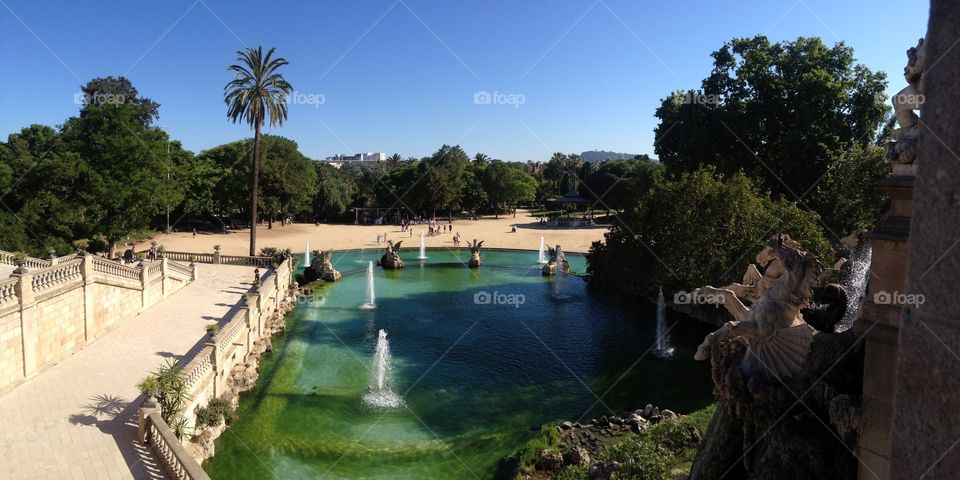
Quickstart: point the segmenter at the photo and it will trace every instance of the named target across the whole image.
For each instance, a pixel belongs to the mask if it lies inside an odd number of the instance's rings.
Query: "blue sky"
[[[251,135],[247,127],[228,122],[221,92],[230,75],[224,70],[243,46],[273,46],[291,63],[284,73],[299,95],[284,127],[271,132],[294,139],[305,154],[316,159],[337,153],[381,151],[415,157],[429,154],[445,143],[462,145],[471,155],[478,151],[506,160],[546,160],[553,151],[574,152],[597,149],[653,154],[654,108],[673,90],[698,87],[711,68],[710,53],[732,37],[766,34],[773,41],[819,35],[830,45],[841,40],[853,47],[860,63],[888,73],[890,94],[902,88],[906,49],[925,33],[928,11],[926,2],[800,0],[716,2],[701,1],[573,0],[564,1],[390,0],[292,2],[193,0],[76,2],[72,1],[0,0],[0,49],[5,65],[0,81],[0,137],[33,123],[56,125],[77,112],[74,96],[81,84],[97,76],[126,75],[143,95],[161,103],[159,123],[194,152]],[[488,104],[474,103],[477,92],[501,93]]]

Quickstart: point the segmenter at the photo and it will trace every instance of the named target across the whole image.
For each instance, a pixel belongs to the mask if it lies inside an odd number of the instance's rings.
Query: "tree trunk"
[[[251,175],[251,210],[250,235],[249,256],[256,256],[256,242],[257,214],[258,204],[257,206],[258,188],[259,164],[261,132],[261,126],[258,121],[255,125],[255,132],[253,153]]]

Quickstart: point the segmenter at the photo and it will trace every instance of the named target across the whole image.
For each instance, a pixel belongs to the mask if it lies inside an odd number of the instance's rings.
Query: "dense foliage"
[[[832,242],[855,229],[872,225],[882,204],[874,181],[885,175],[880,148],[871,148],[889,110],[884,101],[885,74],[855,63],[853,49],[841,43],[829,48],[818,38],[798,38],[794,41],[772,43],[764,36],[732,39],[713,53],[713,70],[698,90],[680,91],[664,99],[655,114],[661,120],[655,132],[655,149],[661,161],[674,173],[693,171],[705,165],[714,165],[720,173],[730,174],[742,170],[776,198],[785,198],[819,214]],[[841,213],[836,210],[837,201],[845,203]]]
[[[765,240],[778,233],[785,233],[800,241],[805,248],[821,256],[829,263],[832,259],[832,248],[823,235],[815,213],[804,211],[795,204],[785,200],[774,201],[743,173],[724,176],[711,167],[683,174],[676,178],[662,178],[644,195],[635,208],[624,214],[605,236],[605,242],[594,242],[588,254],[588,272],[596,286],[643,296],[654,295],[659,286],[675,291],[708,284],[722,284],[739,279]],[[639,282],[623,281],[630,278],[643,279]]]

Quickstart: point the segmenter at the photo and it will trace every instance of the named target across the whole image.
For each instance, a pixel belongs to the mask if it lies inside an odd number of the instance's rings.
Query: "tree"
[[[327,163],[314,162],[317,179],[313,201],[313,212],[316,218],[321,219],[332,217],[338,217],[344,214],[350,205],[355,189],[350,177],[344,174],[338,169]]]
[[[312,204],[316,182],[316,172],[309,159],[300,152],[297,145],[294,141],[278,136],[265,135],[262,140],[263,155],[262,170],[262,177],[260,196],[264,209],[268,216],[268,228],[272,228],[273,220],[278,216],[283,216],[312,210]]]
[[[827,219],[833,199],[808,197],[826,175],[840,172],[831,166],[854,149],[865,147],[873,142],[888,109],[881,98],[886,85],[885,74],[855,63],[853,50],[841,42],[829,48],[818,38],[799,38],[791,42],[771,43],[764,35],[751,38],[735,38],[713,53],[713,70],[698,90],[677,92],[663,100],[655,114],[661,121],[655,131],[655,148],[660,160],[674,173],[694,171],[704,165],[715,165],[721,173],[730,174],[742,170],[775,196],[810,204],[827,222],[828,229],[845,229],[846,225]],[[863,201],[876,197],[875,185],[847,178],[848,186],[844,194]]]
[[[785,200],[773,200],[742,173],[726,176],[717,172],[714,167],[706,167],[697,171],[684,173],[677,178],[659,178],[635,208],[621,217],[622,222],[614,226],[605,236],[604,242],[595,242],[588,253],[588,268],[593,285],[643,296],[655,295],[656,289],[661,285],[670,290],[689,289],[709,284],[722,285],[739,279],[755,253],[762,249],[763,243],[777,233],[786,233],[801,243],[805,249],[819,256],[824,263],[832,263],[833,251],[819,227],[816,214],[803,210],[793,203]],[[643,278],[648,281],[640,283],[624,283],[623,278]]]
[[[424,208],[432,208],[434,216],[437,209],[446,209],[451,216],[452,210],[460,206],[461,195],[464,185],[463,172],[470,159],[460,146],[443,145],[438,151],[420,163],[420,172],[422,178],[417,185],[418,195]]]
[[[75,171],[71,178],[62,178],[52,183],[60,189],[59,197],[64,199],[89,233],[105,236],[111,252],[118,241],[133,231],[147,228],[154,217],[166,212],[166,208],[182,200],[184,188],[180,183],[167,180],[166,174],[174,168],[170,138],[161,130],[143,122],[153,119],[154,102],[139,97],[135,89],[122,79],[111,82],[96,79],[87,84],[85,90],[97,95],[97,86],[126,85],[124,97],[107,102],[90,102],[84,105],[79,116],[68,119],[62,127],[60,136]]]
[[[399,153],[395,153],[389,157],[388,156],[387,162],[391,170],[398,168],[402,161],[402,157]]]
[[[271,48],[264,56],[262,46],[255,50],[251,48],[237,52],[239,63],[229,66],[227,70],[233,72],[234,78],[224,88],[224,99],[228,107],[227,115],[233,122],[246,121],[254,130],[254,142],[250,180],[250,235],[249,256],[256,255],[257,202],[260,154],[261,129],[269,116],[269,126],[282,126],[288,115],[286,100],[292,90],[291,86],[277,70],[288,63],[283,57],[272,58],[275,49]]]
[[[487,155],[480,152],[479,152],[474,156],[473,163],[476,165],[481,166],[483,165],[491,159],[487,156]]]

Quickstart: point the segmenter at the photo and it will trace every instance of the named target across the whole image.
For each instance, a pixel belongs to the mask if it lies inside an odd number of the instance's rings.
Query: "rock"
[[[680,417],[674,412],[668,409],[664,409],[661,413],[662,417],[666,419],[672,419]]]
[[[576,466],[589,465],[591,461],[591,458],[588,451],[580,445],[576,445],[570,449],[564,457],[564,464],[569,465]]]
[[[602,427],[606,427],[610,425],[610,422],[608,418],[604,415],[605,416],[601,416],[597,424]]]
[[[654,407],[652,410],[651,416],[660,416],[661,414],[660,410],[658,407]]]
[[[563,457],[558,451],[552,451],[548,449],[541,450],[541,453],[537,460],[536,465],[537,469],[542,470],[557,470],[563,466]]]
[[[563,430],[568,430],[572,428],[573,428],[573,424],[571,422],[567,421],[563,422],[562,422],[559,427]]]
[[[642,415],[644,418],[648,418],[652,415],[653,407],[651,404],[648,404],[644,407]]]

